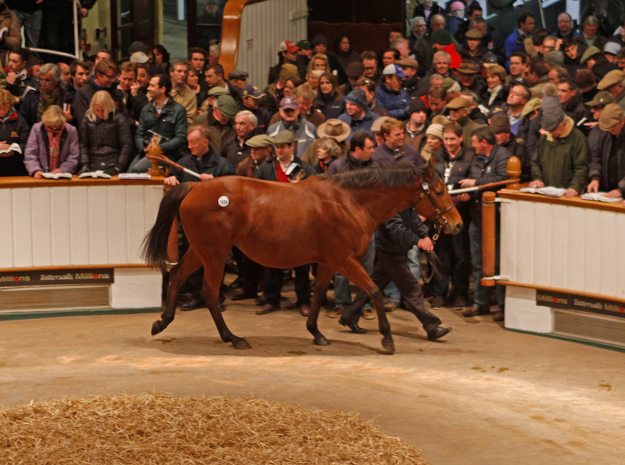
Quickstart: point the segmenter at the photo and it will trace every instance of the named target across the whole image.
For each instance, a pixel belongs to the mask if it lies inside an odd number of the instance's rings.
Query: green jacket
[[[567,117],[567,129],[564,135],[556,140],[549,134],[540,135],[537,145],[536,152],[531,162],[531,168],[532,180],[541,180],[547,186],[552,186],[560,188],[571,188],[581,194],[588,181],[589,167],[589,145],[583,134],[574,127],[573,120]]]
[[[141,111],[140,115],[139,124],[134,138],[137,151],[142,155],[143,149],[148,146],[153,135],[147,131],[152,131],[166,138],[161,140],[160,145],[164,155],[173,160],[179,159],[178,150],[187,145],[187,132],[188,126],[186,109],[181,105],[175,102],[170,98],[157,119],[155,109],[152,104],[145,105]]]

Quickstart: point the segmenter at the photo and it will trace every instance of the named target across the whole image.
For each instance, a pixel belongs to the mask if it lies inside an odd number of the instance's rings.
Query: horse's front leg
[[[306,325],[308,330],[314,336],[314,344],[321,346],[328,346],[330,343],[321,333],[318,328],[318,316],[322,300],[326,294],[330,279],[332,278],[334,272],[325,265],[319,264],[318,267],[314,293],[312,303],[312,307],[309,313]]]
[[[190,247],[178,264],[173,267],[169,274],[169,280],[166,304],[160,320],[155,321],[152,326],[151,333],[153,336],[161,332],[173,321],[175,316],[176,302],[179,293],[179,289],[190,275],[202,266],[200,259]]]

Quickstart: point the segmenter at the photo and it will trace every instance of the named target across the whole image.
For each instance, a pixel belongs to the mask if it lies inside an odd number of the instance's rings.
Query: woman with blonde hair
[[[307,82],[310,87],[316,95],[318,91],[320,78],[324,73],[324,71],[320,70],[312,70],[311,72],[307,74]]]
[[[332,72],[329,64],[328,57],[324,54],[315,54],[311,59],[309,63],[306,71],[306,75],[310,74],[314,70],[321,70],[325,73],[326,72]]]
[[[7,90],[3,89],[0,92],[0,152],[0,177],[17,176],[28,176],[24,163],[24,153],[30,130],[26,122],[16,111],[14,108],[15,97]],[[17,144],[20,149],[9,150],[13,144]]]
[[[40,122],[35,124],[32,128],[26,147],[24,163],[29,174],[37,179],[41,179],[44,172],[53,174],[64,173],[74,173],[78,165],[80,156],[77,130],[66,122],[65,114],[61,107],[52,104],[43,114]]]
[[[79,131],[80,135],[80,173],[101,170],[112,176],[125,171],[132,152],[133,143],[129,125],[124,115],[116,111],[114,102],[109,93],[105,91],[98,91],[93,96],[88,110],[80,123]]]

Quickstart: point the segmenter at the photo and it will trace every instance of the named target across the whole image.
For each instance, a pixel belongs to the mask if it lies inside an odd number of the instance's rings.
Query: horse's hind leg
[[[158,320],[153,323],[151,333],[153,336],[164,330],[173,320],[175,316],[176,301],[178,296],[179,290],[182,285],[193,272],[200,268],[202,264],[199,258],[193,249],[189,248],[178,264],[173,267],[169,274],[169,283],[167,293],[167,300],[164,311],[161,315],[161,320]]]
[[[207,259],[204,256],[204,281],[201,292],[203,298],[209,310],[221,337],[224,342],[232,342],[234,349],[250,349],[251,347],[244,338],[237,337],[229,330],[224,320],[218,303],[220,286],[222,281],[224,268],[227,255],[218,260]],[[231,246],[226,250],[230,251]]]
[[[380,290],[369,276],[358,260],[351,258],[343,263],[341,268],[338,271],[346,277],[369,296],[374,305],[378,319],[380,332],[383,336],[382,345],[387,351],[394,353],[395,349],[390,327],[383,304],[383,296]],[[375,268],[372,277],[376,274]]]
[[[319,264],[318,267],[312,305],[307,321],[307,329],[314,337],[314,344],[321,346],[329,345],[330,343],[320,332],[317,325],[321,302],[323,298],[326,294],[329,282],[334,272],[326,266]]]

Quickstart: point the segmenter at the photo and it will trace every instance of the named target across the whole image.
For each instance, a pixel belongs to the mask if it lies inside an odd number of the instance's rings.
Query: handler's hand
[[[166,178],[165,177],[164,183],[171,186],[175,186],[179,184],[179,182],[175,176],[170,176]]]
[[[597,193],[599,190],[599,182],[598,180],[594,180],[590,182],[587,187],[587,192],[590,193]]]
[[[470,179],[466,178],[459,181],[460,186],[463,188],[475,187],[476,183],[476,180],[474,179]]]
[[[603,197],[612,198],[617,198],[622,196],[619,190],[615,189],[611,191],[610,191],[603,195]]]
[[[543,182],[539,180],[535,180],[535,181],[530,182],[529,187],[532,188],[540,188],[544,187],[544,183]]]
[[[200,181],[205,181],[210,179],[214,179],[214,176],[210,174],[209,174],[204,173],[200,174]]]
[[[433,244],[430,238],[428,237],[429,238],[420,239],[417,244],[418,247],[427,252],[429,252],[434,249],[433,248]]]
[[[565,197],[570,198],[574,197],[578,195],[578,192],[575,190],[571,188],[570,188],[565,191]]]

